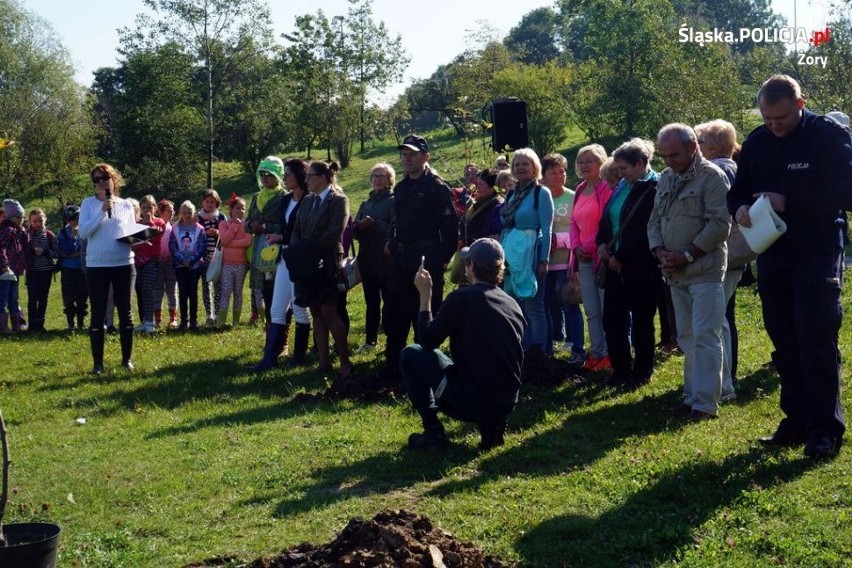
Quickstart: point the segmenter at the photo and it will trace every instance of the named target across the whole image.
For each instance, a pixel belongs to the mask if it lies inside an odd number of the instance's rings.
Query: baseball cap
[[[466,261],[470,261],[474,264],[480,266],[488,266],[504,260],[504,253],[502,245],[494,239],[490,238],[481,238],[476,240],[468,247],[463,248],[460,252],[462,259]]]
[[[398,146],[398,150],[401,150],[405,148],[418,152],[428,152],[428,144],[423,137],[413,135],[409,135],[404,139],[402,144]]]

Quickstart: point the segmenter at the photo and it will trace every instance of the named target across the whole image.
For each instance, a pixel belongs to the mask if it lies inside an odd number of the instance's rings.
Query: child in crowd
[[[68,205],[63,212],[66,223],[57,236],[59,255],[58,265],[60,270],[60,278],[62,299],[67,322],[67,330],[74,330],[75,318],[77,327],[80,331],[86,329],[84,320],[87,313],[88,295],[82,261],[81,248],[82,240],[79,235],[79,207],[75,205]]]
[[[29,241],[27,258],[26,281],[28,296],[28,317],[30,321],[30,332],[41,332],[45,331],[46,310],[54,268],[54,259],[58,258],[58,243],[55,234],[46,228],[46,213],[41,209],[36,208],[31,211],[29,217]]]
[[[169,245],[173,225],[172,221],[175,211],[173,202],[162,198],[157,207],[159,217],[164,223],[163,227],[164,231],[160,240],[160,271],[155,285],[154,298],[154,319],[155,327],[160,327],[162,319],[162,308],[163,295],[167,298],[169,318],[169,328],[176,328],[178,325],[176,313],[177,309],[177,283]]]
[[[166,225],[161,219],[155,216],[156,202],[152,195],[145,195],[140,201],[140,223],[153,228],[157,233],[150,240],[134,245],[136,274],[135,287],[141,324],[136,328],[136,332],[153,333],[155,328],[154,316],[155,304],[155,289],[160,270],[160,249],[162,234]]]
[[[179,221],[172,229],[169,241],[169,247],[172,258],[179,290],[179,305],[181,320],[178,330],[184,331],[188,328],[193,331],[197,330],[198,302],[198,282],[206,266],[204,257],[206,246],[205,230],[196,220],[195,206],[188,200],[181,204],[179,212]]]
[[[29,239],[27,231],[23,227],[24,209],[18,201],[11,199],[7,199],[2,202],[5,218],[0,225],[0,334],[7,335],[13,332],[22,331],[22,314],[18,305],[19,297],[19,279],[25,272]],[[11,320],[11,332],[9,326]]]
[[[501,170],[497,175],[495,182],[500,194],[503,195],[506,200],[508,200],[510,193],[515,189],[516,181],[510,170]]]
[[[246,251],[252,241],[252,235],[245,232],[244,218],[246,211],[246,201],[233,193],[228,203],[230,220],[219,222],[219,233],[223,249],[223,267],[220,279],[221,289],[221,298],[218,315],[218,326],[225,325],[230,296],[233,292],[233,312],[232,325],[239,325],[242,306],[243,288],[248,266]]]
[[[219,224],[226,218],[218,209],[221,204],[221,200],[217,192],[213,189],[208,189],[202,195],[201,204],[202,208],[198,213],[198,222],[204,229],[206,240],[206,245],[204,259],[208,265],[216,248],[219,238]],[[216,324],[215,312],[221,301],[221,283],[208,282],[206,278],[206,272],[201,274],[203,299],[204,306],[207,317],[207,325],[212,326]]]

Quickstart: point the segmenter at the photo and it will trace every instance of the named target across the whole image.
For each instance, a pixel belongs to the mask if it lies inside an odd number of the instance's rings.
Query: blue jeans
[[[527,324],[522,339],[522,348],[527,351],[534,346],[538,346],[543,352],[547,353],[548,327],[549,318],[547,315],[544,298],[545,294],[545,277],[537,277],[537,290],[536,294],[533,298],[521,299],[518,302]]]
[[[572,353],[581,356],[585,356],[584,341],[584,327],[583,316],[579,306],[561,303],[559,297],[559,291],[566,282],[568,273],[567,269],[548,271],[545,281],[545,296],[544,301],[547,312],[547,338],[545,346],[545,353],[552,354],[553,341],[565,341],[567,337],[572,344]]]

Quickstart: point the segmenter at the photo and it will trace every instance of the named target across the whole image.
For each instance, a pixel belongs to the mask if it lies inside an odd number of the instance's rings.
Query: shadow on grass
[[[287,397],[300,389],[317,390],[325,389],[326,383],[322,374],[307,368],[295,371],[287,371],[281,366],[263,373],[252,373],[243,369],[241,365],[228,358],[207,359],[163,366],[152,370],[128,372],[122,369],[107,372],[98,376],[87,375],[79,376],[75,380],[47,384],[40,388],[45,391],[65,391],[92,384],[110,385],[109,393],[100,392],[89,397],[78,399],[77,404],[99,408],[99,413],[107,415],[134,408],[141,404],[173,409],[192,401],[218,399],[226,400],[251,396],[258,396],[262,398],[276,398]]]
[[[435,482],[447,476],[449,470],[474,459],[477,453],[473,448],[453,443],[446,451],[426,451],[412,452],[401,446],[397,449],[384,451],[353,463],[316,470],[313,474],[320,480],[293,496],[280,501],[274,510],[273,517],[280,519],[333,505],[338,502],[355,497],[362,497],[375,494],[382,495],[407,488],[423,482]],[[261,501],[270,501],[281,496],[277,494],[264,497],[257,497],[245,504],[256,504]]]
[[[579,566],[584,565],[613,566],[657,565],[673,559],[678,551],[695,542],[695,531],[719,510],[735,502],[743,492],[752,488],[759,490],[795,480],[814,465],[810,460],[800,459],[788,462],[769,460],[758,450],[733,455],[718,463],[707,461],[691,464],[663,476],[651,485],[630,495],[624,502],[595,517],[571,514],[556,516],[527,531],[515,544],[524,566]]]
[[[675,401],[677,393],[664,393],[595,410],[571,415],[560,427],[535,435],[528,441],[483,457],[479,469],[486,472],[471,478],[447,480],[427,493],[438,497],[457,492],[473,492],[485,482],[517,472],[529,476],[544,476],[590,464],[622,444],[626,438],[682,428],[686,422],[667,417],[661,409]],[[448,470],[474,459],[478,454],[473,446],[453,444],[445,451],[410,451],[403,447],[395,451],[388,451],[357,461],[330,466],[313,472],[316,481],[295,496],[281,501],[274,512],[276,517],[302,513],[352,497],[403,489],[418,483],[437,481],[445,478]],[[534,409],[529,412],[521,412],[521,420],[511,419],[512,431],[523,430],[536,421],[541,409]],[[447,419],[451,437],[469,432],[471,426]],[[565,388],[557,393],[565,401],[583,397]],[[602,387],[590,387],[589,393],[592,397]]]

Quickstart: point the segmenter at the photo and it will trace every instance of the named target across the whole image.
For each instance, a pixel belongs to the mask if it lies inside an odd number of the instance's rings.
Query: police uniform
[[[838,449],[845,429],[843,412],[840,403],[840,353],[838,347],[838,334],[841,323],[841,277],[843,266],[843,228],[837,221],[842,210],[852,209],[852,145],[849,134],[830,119],[803,109],[799,124],[785,138],[778,138],[763,126],[754,130],[743,144],[736,181],[728,195],[729,209],[733,215],[742,206],[754,203],[754,193],[773,192],[785,195],[785,211],[778,214],[787,222],[788,231],[757,259],[758,287],[762,302],[765,327],[775,349],[773,359],[781,380],[780,405],[786,416],[774,437],[779,444],[807,440],[806,454],[813,443],[829,438]],[[771,443],[773,436],[762,440]]]
[[[452,202],[451,188],[436,172],[427,166],[423,174],[414,180],[407,176],[394,187],[394,205],[395,221],[389,234],[388,245],[392,256],[388,280],[388,294],[383,309],[383,324],[387,339],[386,357],[388,370],[397,371],[400,352],[405,347],[410,329],[415,325],[415,342],[417,338],[416,324],[419,310],[419,295],[413,283],[415,275],[423,258],[433,281],[432,312],[437,312],[443,298],[444,268],[455,251],[458,238],[458,218]]]

